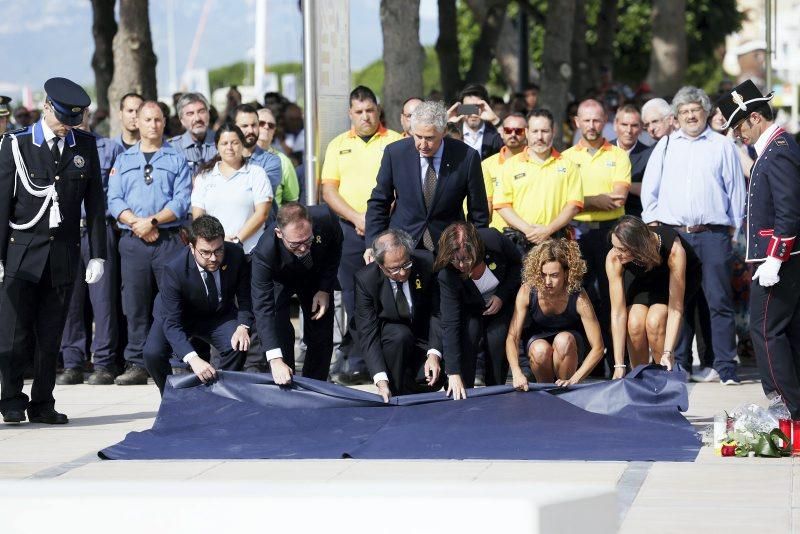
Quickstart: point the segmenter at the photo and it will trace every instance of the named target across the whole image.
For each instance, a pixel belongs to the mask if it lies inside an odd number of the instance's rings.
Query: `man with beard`
[[[185,93],[177,102],[176,109],[182,125],[185,130],[184,134],[169,139],[169,143],[186,159],[192,176],[196,174],[201,164],[210,160],[217,154],[214,133],[209,127],[210,121],[209,106],[205,97],[198,93]]]
[[[515,112],[505,118],[499,131],[505,144],[498,153],[482,161],[482,168],[488,203],[490,219],[490,226],[502,231],[509,224],[498,214],[494,214],[493,201],[494,193],[501,179],[504,165],[514,156],[526,149],[526,119],[521,113]]]
[[[607,235],[625,213],[624,208],[631,182],[631,165],[629,156],[623,149],[611,144],[601,135],[607,120],[606,112],[601,103],[593,99],[586,99],[579,106],[575,124],[581,133],[581,139],[577,144],[564,152],[564,156],[578,166],[582,184],[584,199],[583,211],[574,218],[577,238],[583,257],[587,264],[587,275],[584,279],[584,285],[596,311],[606,347],[611,347],[610,330],[610,308],[608,284],[605,268],[605,262],[610,246]],[[614,363],[609,350],[606,359],[610,370]]]
[[[275,199],[281,194],[282,171],[280,158],[276,155],[265,150],[258,146],[259,128],[259,122],[257,110],[249,104],[241,104],[233,109],[233,116],[235,124],[244,134],[243,155],[250,163],[258,165],[264,169],[270,182]],[[273,221],[277,212],[277,203],[273,203],[271,211],[267,219],[267,224]]]
[[[627,152],[631,161],[631,186],[625,204],[625,214],[641,217],[642,210],[640,197],[641,193],[641,184],[646,166],[649,159],[652,148],[639,141],[639,136],[642,131],[642,121],[641,116],[637,108],[629,103],[618,108],[614,121],[614,129],[618,139],[611,142]]]

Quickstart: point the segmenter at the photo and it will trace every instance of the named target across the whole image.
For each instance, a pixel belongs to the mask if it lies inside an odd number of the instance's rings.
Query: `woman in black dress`
[[[538,383],[554,383],[563,386],[579,383],[588,375],[602,358],[604,347],[599,324],[588,296],[582,288],[583,277],[586,272],[586,266],[576,242],[565,239],[551,239],[537,246],[526,255],[523,265],[522,284],[516,298],[515,308],[506,342],[506,353],[512,373],[514,388],[528,390],[528,382],[519,365],[520,341],[526,331],[526,344],[524,348],[529,356],[532,371]],[[578,369],[578,363],[582,357],[583,361]]]
[[[495,229],[476,229],[471,223],[457,222],[447,227],[441,235],[434,270],[438,272],[440,295],[442,352],[448,381],[447,393],[457,399],[466,398],[466,389],[474,386],[477,356],[482,349],[485,356],[485,385],[505,385],[508,369],[504,351],[504,344],[513,307],[513,300],[520,283],[521,257],[519,251],[510,240]]]
[[[685,305],[699,289],[701,280],[701,264],[694,251],[673,228],[666,226],[647,226],[642,220],[632,216],[624,216],[610,234],[612,249],[607,255],[606,268],[610,290],[612,333],[615,366],[613,378],[622,378],[627,369],[624,361],[626,340],[631,367],[649,363],[652,357],[671,371],[675,363],[674,350],[677,343]]]

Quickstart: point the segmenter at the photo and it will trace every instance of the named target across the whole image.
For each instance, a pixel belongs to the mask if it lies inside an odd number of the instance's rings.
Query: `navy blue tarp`
[[[468,399],[459,402],[446,398],[443,392],[395,397],[387,406],[377,395],[324,382],[296,377],[291,387],[276,386],[268,374],[219,372],[219,381],[203,386],[193,374],[170,378],[152,430],[129,433],[123,441],[99,452],[101,459],[327,459],[349,457],[363,459],[487,459],[526,460],[683,461],[694,461],[702,443],[687,420],[678,412],[688,407],[687,390],[679,372],[669,373],[656,366],[642,366],[622,380],[578,385],[568,389],[532,384],[529,393],[517,392],[507,385],[468,390]]]

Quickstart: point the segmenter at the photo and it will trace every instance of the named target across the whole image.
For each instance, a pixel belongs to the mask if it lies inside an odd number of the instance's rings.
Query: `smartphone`
[[[478,115],[480,114],[479,110],[479,106],[474,104],[460,104],[457,109],[457,114],[466,116],[471,115]]]

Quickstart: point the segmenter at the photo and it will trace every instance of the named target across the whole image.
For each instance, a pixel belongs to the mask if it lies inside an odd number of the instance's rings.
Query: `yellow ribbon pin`
[[[420,279],[417,278],[415,282],[415,288],[419,290],[419,289],[423,288],[422,287]]]
[[[496,263],[493,262],[488,265],[489,269],[493,271],[493,269],[494,271],[497,267]]]

